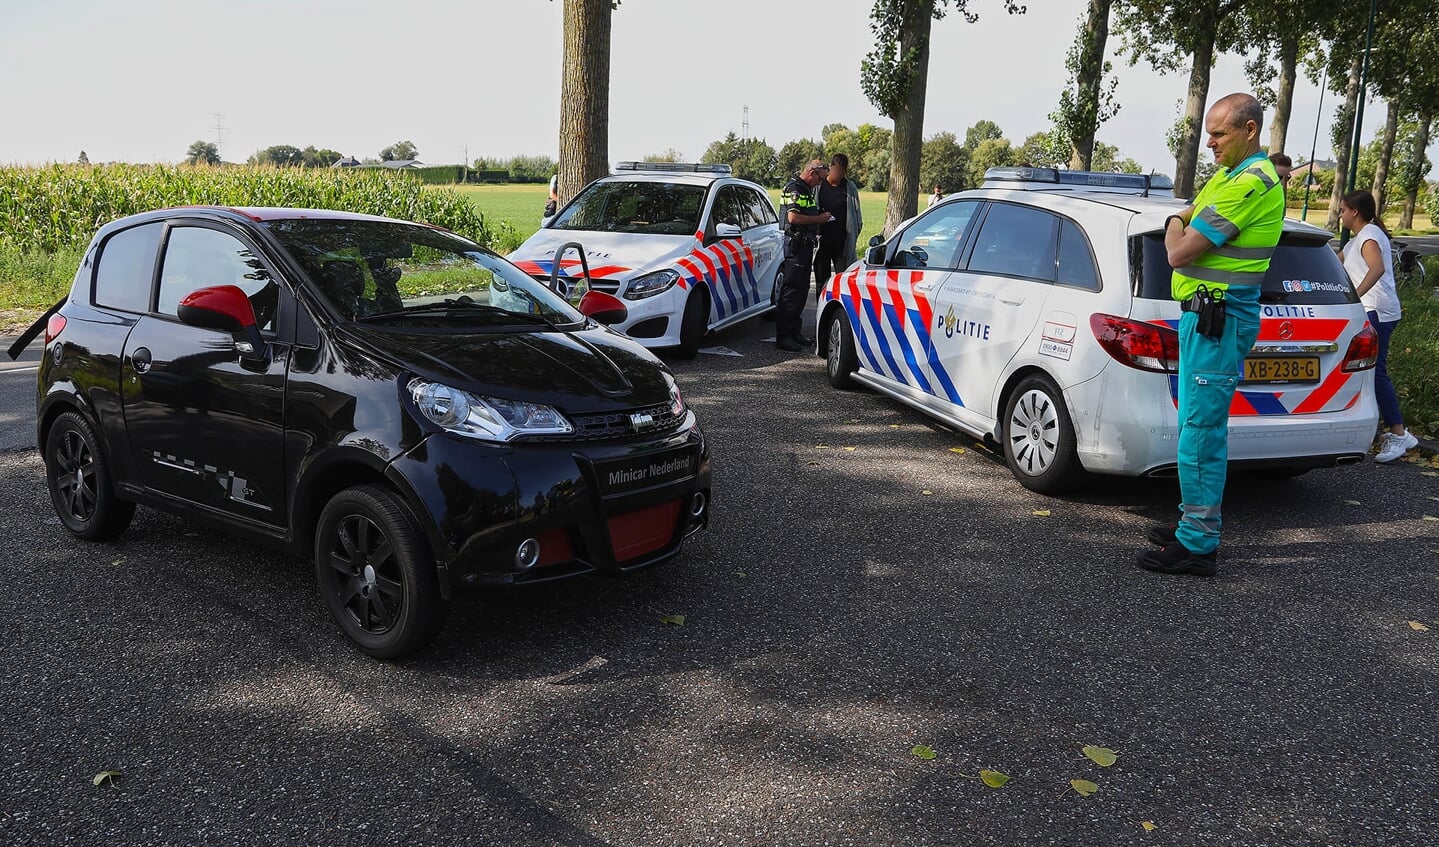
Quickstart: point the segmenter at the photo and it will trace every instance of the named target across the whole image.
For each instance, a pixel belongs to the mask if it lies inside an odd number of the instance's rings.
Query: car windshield
[[[1326,244],[1313,238],[1284,235],[1276,249],[1262,283],[1261,302],[1269,304],[1314,305],[1337,305],[1360,302],[1335,252]],[[1131,272],[1136,296],[1153,299],[1170,299],[1171,272],[1161,234],[1147,234],[1131,238]]]
[[[706,192],[706,186],[648,181],[601,181],[589,185],[550,225],[551,229],[653,234],[692,235],[699,229],[701,213]]]
[[[546,327],[583,321],[584,317],[561,298],[501,257],[459,236],[421,225],[396,222],[344,219],[290,219],[265,222],[266,227],[313,280],[316,288],[345,320],[443,325],[460,324]]]

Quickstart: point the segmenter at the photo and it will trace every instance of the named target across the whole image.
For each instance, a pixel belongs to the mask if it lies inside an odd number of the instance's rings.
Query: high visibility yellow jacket
[[[1173,271],[1171,288],[1173,298],[1182,301],[1192,296],[1201,284],[1213,291],[1241,285],[1260,286],[1283,228],[1285,194],[1273,165],[1261,150],[1231,169],[1222,169],[1209,180],[1193,202],[1194,212],[1189,225],[1199,231],[1214,245],[1191,264]]]

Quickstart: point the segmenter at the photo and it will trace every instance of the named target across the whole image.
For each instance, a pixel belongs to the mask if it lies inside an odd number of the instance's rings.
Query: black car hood
[[[624,408],[664,403],[670,395],[665,366],[644,348],[601,327],[569,332],[555,331],[467,332],[407,330],[403,328],[349,324],[342,329],[348,338],[423,377],[476,393],[547,404],[574,411]]]

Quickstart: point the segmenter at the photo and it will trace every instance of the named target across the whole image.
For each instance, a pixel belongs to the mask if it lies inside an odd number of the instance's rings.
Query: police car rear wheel
[[[696,355],[708,330],[708,307],[705,296],[698,288],[689,295],[681,320],[679,354],[685,358],[692,358]]]
[[[832,387],[843,389],[853,387],[854,383],[852,376],[858,365],[853,336],[846,315],[842,310],[836,309],[832,314],[827,341],[828,345],[826,364],[827,376]]]
[[[1077,458],[1073,428],[1059,391],[1049,379],[1037,375],[1024,378],[1009,396],[1003,423],[1003,447],[1008,465],[1015,476],[1025,487],[1040,493],[1055,494],[1071,490],[1083,479],[1083,471]]]
[[[334,496],[322,511],[315,534],[314,560],[319,589],[334,620],[361,651],[377,658],[399,658],[427,645],[444,623],[448,607],[440,592],[434,561],[427,553],[415,522],[397,495],[384,487],[368,485],[349,488]]]

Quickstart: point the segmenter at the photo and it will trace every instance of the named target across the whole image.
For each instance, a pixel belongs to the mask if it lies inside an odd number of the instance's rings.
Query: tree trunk
[[[1280,68],[1277,96],[1271,130],[1269,148],[1269,153],[1284,153],[1287,141],[1287,131],[1291,116],[1294,91],[1297,78],[1297,63],[1299,46],[1297,37],[1290,37],[1281,43],[1279,50]]]
[[[1095,138],[1097,129],[1105,51],[1109,27],[1111,0],[1090,0],[1083,47],[1080,54],[1076,78],[1077,99],[1082,112],[1086,117],[1086,125],[1076,130],[1076,136],[1070,140],[1072,145],[1069,168],[1075,170],[1090,170]]]
[[[922,0],[912,11],[913,16],[904,23],[899,40],[899,56],[917,47],[919,51],[916,70],[899,114],[895,116],[886,218],[883,233],[887,239],[900,223],[917,213],[920,190],[919,177],[929,54],[929,43],[934,1]]]
[[[1401,107],[1397,100],[1391,100],[1388,104],[1386,121],[1380,153],[1376,166],[1373,185],[1371,190],[1375,198],[1377,214],[1382,216],[1387,202],[1387,183],[1389,167],[1392,160]]]
[[[609,174],[608,145],[608,113],[612,0],[564,0],[563,64],[561,92],[558,173],[558,190],[561,204],[572,198],[588,183]]]
[[[1173,191],[1175,197],[1188,199],[1194,196],[1200,137],[1204,129],[1205,107],[1213,62],[1213,54],[1217,25],[1217,13],[1212,7],[1205,11],[1196,11],[1196,15],[1208,15],[1211,24],[1195,36],[1192,68],[1190,77],[1185,110],[1186,124],[1185,134],[1176,159],[1176,172]]]
[[[1418,116],[1418,128],[1411,153],[1411,170],[1406,179],[1407,190],[1401,210],[1398,225],[1399,229],[1412,229],[1419,188],[1423,185],[1423,168],[1425,151],[1429,144],[1430,132],[1434,117],[1433,113],[1426,108]]]
[[[1335,178],[1330,201],[1326,229],[1337,232],[1339,225],[1339,210],[1340,200],[1346,192],[1348,166],[1353,138],[1353,118],[1357,110],[1359,96],[1360,56],[1356,55],[1351,62],[1346,91],[1345,105],[1341,115],[1349,115],[1350,125],[1343,130],[1340,140],[1333,151],[1337,157]]]

